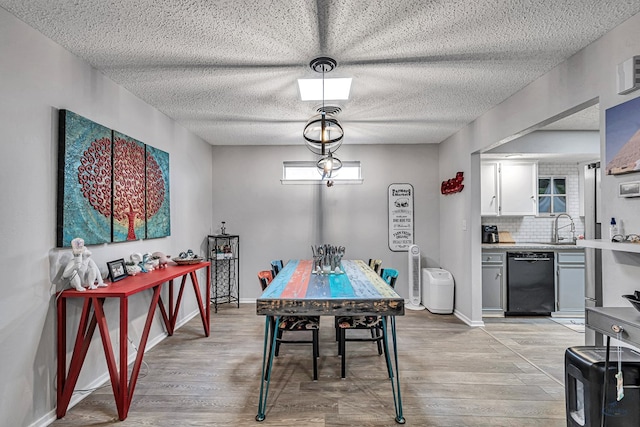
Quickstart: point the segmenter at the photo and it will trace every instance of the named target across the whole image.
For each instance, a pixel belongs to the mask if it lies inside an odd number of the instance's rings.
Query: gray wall
[[[0,234],[0,269],[2,273],[0,304],[0,426],[46,425],[55,419],[56,339],[55,299],[51,292],[49,256],[56,257],[56,219],[57,131],[58,109],[65,108],[170,153],[172,237],[89,247],[95,261],[105,271],[107,261],[127,257],[133,252],[162,251],[171,255],[188,248],[201,251],[204,238],[211,225],[212,209],[212,148],[154,109],[39,33],[0,8],[0,128],[2,132],[3,149],[0,158]],[[79,389],[92,388],[108,378],[99,333],[96,332],[77,385]],[[135,344],[139,342],[149,304],[149,294],[143,293],[129,300],[129,335]],[[117,350],[117,302],[110,301],[105,306],[110,325],[111,337]],[[197,312],[193,292],[187,291],[180,314],[179,324]],[[156,318],[150,334],[148,348],[166,336],[157,310]],[[75,332],[81,306],[75,302],[68,304],[68,326]],[[74,340],[68,339],[67,358]],[[134,349],[129,346],[129,354],[135,357]],[[76,401],[83,395],[74,395],[72,402]]]
[[[397,146],[367,145],[350,146],[345,143],[336,154],[342,160],[361,160],[364,181],[362,185],[335,185],[330,188],[323,185],[281,185],[282,162],[288,160],[313,160],[313,156],[301,142],[300,146],[240,147],[214,146],[214,201],[213,232],[219,232],[220,221],[226,221],[227,232],[240,235],[241,249],[241,298],[247,300],[255,299],[261,293],[256,275],[259,270],[267,269],[272,259],[310,258],[311,252],[310,245],[326,243],[345,246],[347,258],[367,259],[378,258],[383,260],[382,266],[400,270],[397,288],[401,295],[407,297],[407,274],[408,264],[406,252],[389,251],[387,233],[387,188],[392,183],[411,183],[414,188],[415,241],[421,248],[425,267],[436,267],[439,262],[439,216],[440,182],[438,178],[438,148],[434,145],[403,145]]]

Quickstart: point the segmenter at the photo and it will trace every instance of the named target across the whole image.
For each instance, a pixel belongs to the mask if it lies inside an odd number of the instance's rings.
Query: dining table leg
[[[264,421],[266,414],[266,407],[271,374],[275,352],[277,336],[276,332],[278,329],[280,321],[280,316],[276,317],[274,321],[273,316],[266,316],[264,336],[264,342],[262,367],[260,393],[259,400],[258,413],[255,418],[258,422]],[[267,349],[269,349],[268,353],[267,357]]]
[[[395,316],[388,316],[391,330],[393,349],[393,355],[395,367],[395,374],[390,358],[388,341],[387,336],[387,316],[382,316],[383,330],[383,340],[385,351],[385,355],[389,369],[393,397],[396,414],[395,421],[399,424],[405,424],[406,420],[403,415],[402,406],[401,392],[398,363],[396,327],[395,322]]]

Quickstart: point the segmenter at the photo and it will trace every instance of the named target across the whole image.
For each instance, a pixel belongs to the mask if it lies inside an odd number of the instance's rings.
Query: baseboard
[[[503,318],[505,317],[504,312],[490,311],[486,311],[488,312],[483,312],[483,318]]]
[[[564,318],[585,318],[585,314],[583,310],[582,312],[553,312],[551,313],[551,317]]]
[[[474,327],[483,327],[485,326],[483,321],[473,321],[459,311],[458,310],[454,310],[454,315],[462,321],[469,326]]]

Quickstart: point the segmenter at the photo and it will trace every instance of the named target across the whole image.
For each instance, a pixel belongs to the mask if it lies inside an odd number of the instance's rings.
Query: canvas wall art
[[[70,247],[72,238],[82,237],[87,245],[106,243],[111,241],[111,206],[112,200],[111,171],[112,131],[109,129],[70,111],[61,109],[59,119],[58,184],[57,217],[57,247]]]
[[[145,144],[124,134],[107,128],[68,110],[60,110],[58,176],[57,247],[69,247],[73,238],[82,237],[88,245],[123,241],[170,236],[169,157],[168,153]]]
[[[120,242],[145,238],[146,220],[145,185],[145,144],[114,130],[113,144],[113,242]]]
[[[165,237],[170,235],[170,219],[169,164],[169,153],[147,145],[146,166],[146,233],[146,238],[156,238]]]
[[[606,172],[607,175],[616,175],[636,172],[640,172],[640,98],[636,98],[621,104],[607,109],[605,113],[606,139],[606,152],[605,150]]]

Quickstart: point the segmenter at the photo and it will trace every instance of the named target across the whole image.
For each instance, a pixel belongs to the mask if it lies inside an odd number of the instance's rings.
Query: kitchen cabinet
[[[483,251],[482,256],[482,302],[483,314],[498,314],[503,315],[504,311],[503,301],[504,283],[504,260],[505,252],[487,252]]]
[[[584,251],[558,251],[556,257],[557,312],[562,313],[567,313],[584,314],[585,304],[585,256]]]
[[[481,165],[481,216],[514,216],[537,215],[537,162],[515,162],[511,161],[493,162],[483,161]]]
[[[481,167],[481,216],[496,216],[499,214],[498,185],[498,181],[499,177],[498,173],[499,165],[497,162],[482,162]]]
[[[537,163],[533,162],[502,162],[500,165],[500,215],[537,215]]]
[[[554,285],[555,295],[553,315],[564,315],[574,317],[580,317],[584,315],[585,305],[585,285],[586,281],[585,256],[584,250],[579,247],[538,244],[521,244],[519,245],[483,245],[481,265],[482,269],[482,306],[483,316],[503,316],[507,308],[507,280],[508,276],[507,261],[507,251],[554,251],[555,270]],[[496,248],[501,246],[505,248]]]

